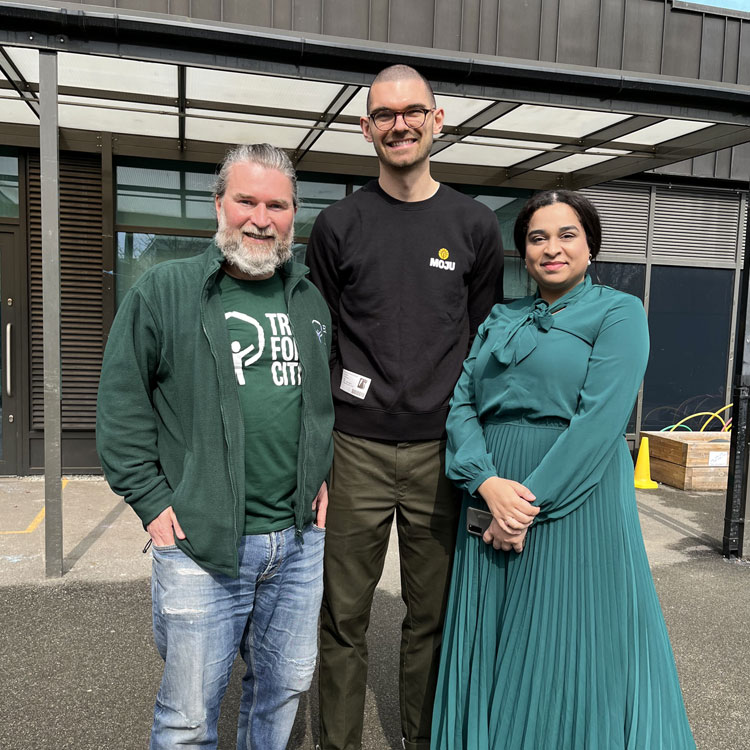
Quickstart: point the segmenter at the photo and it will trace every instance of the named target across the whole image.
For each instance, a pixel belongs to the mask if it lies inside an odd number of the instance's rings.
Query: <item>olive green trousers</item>
[[[399,698],[404,747],[408,750],[428,750],[440,643],[460,505],[460,494],[445,476],[445,440],[394,443],[380,442],[334,432],[334,460],[330,480],[324,570],[324,592],[321,619],[320,672],[320,750],[360,750],[367,679],[368,657],[366,638],[374,592],[383,570],[394,512],[398,530],[402,598],[407,608],[402,627],[399,673]]]

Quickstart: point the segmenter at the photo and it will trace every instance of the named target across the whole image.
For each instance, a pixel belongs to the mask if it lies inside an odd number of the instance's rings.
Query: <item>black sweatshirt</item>
[[[306,251],[312,279],[329,305],[332,318],[332,383],[337,430],[359,437],[388,441],[410,441],[443,438],[449,401],[473,335],[494,304],[502,299],[502,244],[498,221],[490,208],[442,184],[434,197],[418,202],[403,202],[390,197],[375,180],[323,211],[316,220]]]

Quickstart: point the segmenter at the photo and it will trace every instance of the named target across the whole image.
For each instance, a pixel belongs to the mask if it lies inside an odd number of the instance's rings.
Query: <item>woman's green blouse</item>
[[[493,422],[534,421],[561,421],[568,426],[537,467],[521,482],[534,493],[541,510],[536,522],[558,518],[574,510],[586,499],[601,477],[617,440],[622,440],[648,360],[649,344],[646,314],[638,298],[592,282],[589,277],[550,306],[537,296],[495,306],[478,332],[455,389],[447,424],[448,442],[446,463],[448,476],[472,495],[487,478],[498,474],[484,441],[483,424]]]

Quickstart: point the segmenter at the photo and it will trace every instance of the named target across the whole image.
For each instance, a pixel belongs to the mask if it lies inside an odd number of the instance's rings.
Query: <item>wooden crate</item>
[[[649,439],[651,479],[685,490],[725,490],[727,485],[730,439],[730,435],[725,432],[698,432],[674,431],[672,432],[642,432],[641,434]]]

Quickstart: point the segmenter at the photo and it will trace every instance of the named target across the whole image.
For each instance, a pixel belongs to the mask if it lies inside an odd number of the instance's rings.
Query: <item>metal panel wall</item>
[[[322,16],[324,0],[307,0],[307,2],[292,2],[292,14],[294,29],[304,30],[315,33],[325,33],[322,24]],[[341,22],[339,18],[337,25]]]
[[[369,0],[369,12],[370,16],[369,21],[369,39],[373,41],[388,41],[388,10],[390,7],[390,0]]]
[[[80,5],[108,6],[116,10],[143,10],[203,20],[227,22],[360,39],[528,59],[736,82],[750,82],[750,21],[717,9],[712,13],[674,8],[671,0],[523,0],[411,0],[233,0],[77,0]],[[39,0],[17,0],[34,6]]]
[[[222,11],[224,21],[237,24],[261,26],[273,26],[273,17],[272,12],[273,4],[272,0],[253,0],[251,3],[246,0],[224,0]]]
[[[699,78],[720,81],[724,80],[725,36],[727,28],[726,20],[716,16],[704,16],[703,21],[703,33],[701,43],[701,52]]]
[[[393,43],[430,48],[434,47],[434,35],[436,0],[410,0],[410,2],[402,2],[398,0],[394,0],[390,3],[389,14],[389,36],[388,41]],[[455,33],[455,29],[449,30],[441,18],[442,38]]]
[[[662,48],[665,7],[662,3],[651,2],[647,0],[636,0],[636,2],[627,2],[625,6],[625,15],[623,37],[623,59],[620,68],[635,71],[656,73],[660,72],[662,53]]]
[[[557,61],[557,43],[559,36],[560,13],[559,0],[542,0],[541,6],[539,38],[539,47],[538,58],[544,60]],[[517,12],[517,3],[500,0],[500,14],[501,22],[507,17]],[[531,57],[527,53],[518,57]],[[586,44],[590,44],[592,40],[587,40]],[[495,54],[502,54],[498,49]]]
[[[666,75],[693,78],[700,78],[700,69],[704,15],[701,14],[671,9],[664,17],[664,39],[662,51],[662,58],[659,72]]]
[[[502,3],[488,3],[495,11],[495,22],[498,33],[488,54],[497,54],[497,49],[502,49],[505,56],[524,59],[540,59],[540,42],[543,10],[549,14],[549,6],[555,0],[527,0],[523,5],[523,12],[512,13],[502,9]],[[486,45],[481,51],[487,53]]]
[[[479,1],[479,48],[475,50],[471,47],[466,48],[465,51],[472,52],[476,51],[480,53],[491,55],[496,54],[498,42],[498,29],[503,27],[499,19],[499,8],[497,3],[493,2],[483,2]],[[532,54],[536,55],[538,50],[538,34],[536,34],[536,40],[530,48]],[[528,5],[533,7],[535,0],[528,0]],[[525,13],[519,15],[523,18]]]
[[[626,0],[610,0],[601,4],[598,46],[598,56],[597,65],[606,68],[621,69],[623,60],[623,46],[624,40]]]
[[[336,25],[341,29],[341,36],[359,39],[367,39],[369,35],[369,28],[370,6],[369,0],[324,0],[322,12],[322,27],[326,28]],[[237,0],[243,4],[247,4],[247,0]]]
[[[593,67],[597,66],[598,49],[599,45],[598,41],[600,24],[601,0],[559,0],[560,6],[558,27],[557,31],[558,39],[558,61],[563,63],[581,65]],[[582,45],[581,40],[588,40],[590,42]]]

